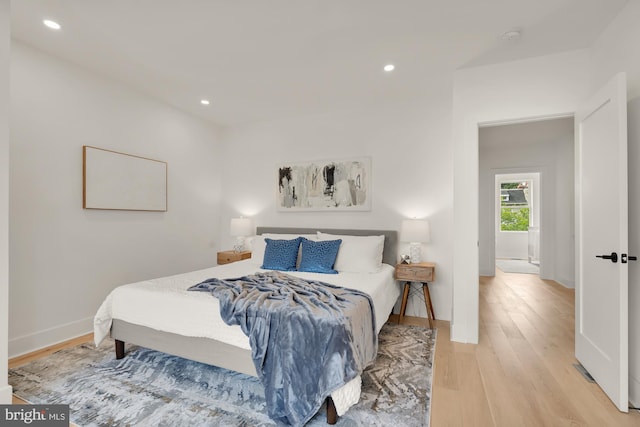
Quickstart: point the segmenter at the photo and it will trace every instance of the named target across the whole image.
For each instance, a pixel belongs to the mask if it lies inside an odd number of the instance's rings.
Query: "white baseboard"
[[[11,404],[12,402],[12,387],[9,385],[3,385],[5,386],[0,386],[0,404]]]
[[[93,331],[93,316],[83,319],[40,331],[35,333],[15,338],[9,340],[8,345],[8,354],[9,358],[15,357],[62,342],[80,336],[87,334]]]
[[[575,288],[575,283],[573,280],[563,279],[565,278],[561,279],[556,279],[556,282],[560,284],[564,287],[566,288],[573,289]]]
[[[636,379],[629,375],[629,400],[634,407],[640,407],[640,380]]]
[[[480,269],[479,274],[480,276],[484,276],[491,277],[495,276],[495,270],[487,269]]]

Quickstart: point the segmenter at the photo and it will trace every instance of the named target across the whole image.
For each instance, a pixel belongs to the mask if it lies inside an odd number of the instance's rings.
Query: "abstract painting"
[[[371,169],[371,158],[364,158],[293,163],[284,164],[278,167],[278,181],[277,206],[279,211],[287,212],[296,211],[316,211],[320,210],[335,211],[366,211],[371,210],[371,191],[370,187]]]

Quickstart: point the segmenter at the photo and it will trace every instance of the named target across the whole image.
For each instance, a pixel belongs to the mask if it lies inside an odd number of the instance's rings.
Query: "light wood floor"
[[[488,427],[493,426],[517,427],[522,426],[640,426],[640,413],[632,411],[628,414],[621,414],[596,385],[585,380],[574,367],[574,292],[552,281],[542,281],[536,275],[503,273],[497,269],[497,276],[480,278],[480,336],[478,345],[450,342],[449,321],[435,321],[438,332],[436,347],[431,413],[431,427],[454,426]],[[11,368],[47,355],[65,346],[72,346],[92,339],[92,334],[41,351],[8,361]],[[404,322],[425,326],[429,323],[423,318],[406,317]],[[13,403],[24,403],[15,397]]]
[[[448,322],[438,322],[431,421],[431,427],[453,426],[640,426],[640,413],[632,411],[628,414],[620,413],[596,384],[587,382],[572,365],[576,362],[574,355],[574,292],[552,281],[541,281],[537,275],[504,273],[498,270],[496,277],[481,277],[480,282],[480,333],[478,345],[450,342]]]

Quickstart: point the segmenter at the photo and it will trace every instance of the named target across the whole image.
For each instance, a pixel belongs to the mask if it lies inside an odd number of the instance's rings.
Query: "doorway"
[[[574,288],[574,120],[572,116],[557,118],[479,127],[479,272],[481,276],[495,276],[496,245],[498,241],[496,234],[496,217],[499,207],[496,201],[496,175],[524,176],[537,173],[539,177],[538,189],[539,201],[532,204],[539,207],[539,213],[533,225],[539,227],[538,246],[540,278],[554,280],[568,288]],[[528,260],[528,248],[524,258]]]
[[[540,187],[540,172],[533,173],[520,173],[506,174],[496,173],[495,178],[495,264],[497,268],[506,273],[534,274],[539,275],[540,269]]]

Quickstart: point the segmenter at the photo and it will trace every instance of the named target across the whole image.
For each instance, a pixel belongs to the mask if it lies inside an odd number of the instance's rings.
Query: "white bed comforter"
[[[237,325],[231,326],[224,323],[220,317],[218,300],[207,293],[186,291],[190,287],[212,277],[225,278],[234,278],[262,271],[253,259],[242,261],[197,271],[124,285],[113,290],[102,303],[94,319],[94,339],[97,346],[109,335],[113,318],[161,331],[192,337],[211,338],[238,347],[249,350],[249,339]],[[366,292],[373,298],[376,315],[376,327],[379,332],[396,302],[400,292],[393,278],[393,267],[383,264],[380,272],[371,274],[363,273],[343,273],[332,275],[314,273],[286,272],[297,277],[317,280]],[[359,401],[361,381],[360,376],[331,394],[339,416],[344,414],[348,408]]]

